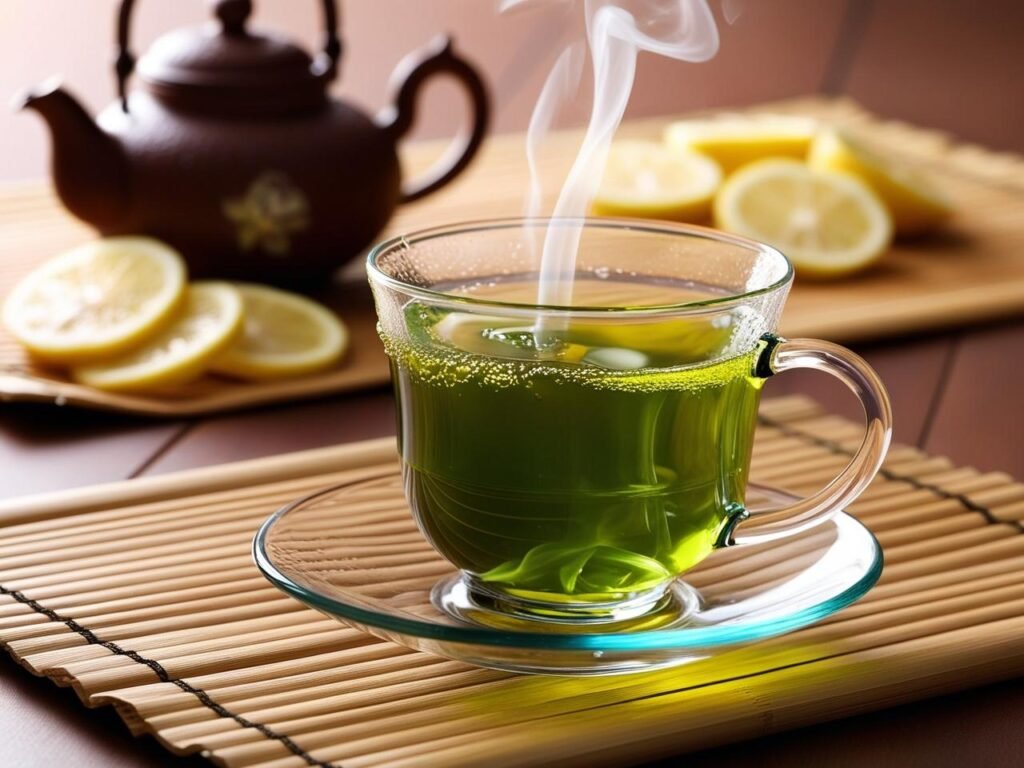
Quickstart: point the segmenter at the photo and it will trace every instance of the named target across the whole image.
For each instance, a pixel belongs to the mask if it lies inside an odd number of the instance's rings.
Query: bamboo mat
[[[577,679],[514,676],[410,651],[344,627],[276,592],[257,572],[248,552],[254,529],[275,507],[325,485],[372,475],[395,465],[393,441],[375,441],[5,503],[0,515],[0,641],[26,669],[75,689],[87,706],[114,705],[134,733],[151,733],[175,753],[205,751],[218,765],[287,768],[306,766],[502,766],[552,764],[603,765],[707,747],[1011,677],[1024,671],[1024,487],[1003,474],[983,474],[902,446],[893,449],[882,473],[852,511],[875,532],[886,552],[886,569],[878,586],[861,601],[815,627],[674,669],[621,677]],[[827,414],[805,398],[787,398],[764,402],[753,467],[753,479],[806,494],[833,477],[860,440],[861,426]]]
[[[797,283],[787,305],[781,332],[791,336],[816,336],[842,342],[859,341],[1022,314],[1024,309],[1024,222],[1018,213],[1024,200],[1024,158],[957,143],[941,133],[873,117],[850,101],[812,98],[754,107],[751,111],[782,112],[810,115],[852,130],[863,140],[922,167],[951,193],[959,212],[944,232],[930,239],[897,244],[878,267],[863,275],[833,284]],[[60,373],[33,365],[15,342],[0,329],[0,397],[12,400],[40,400],[162,416],[191,416],[324,395],[388,382],[388,366],[375,332],[372,306],[361,268],[354,263],[350,283],[335,294],[322,296],[351,326],[352,347],[347,361],[335,370],[290,381],[246,384],[210,377],[166,395],[145,397],[108,394],[72,383]],[[457,182],[421,202],[400,208],[385,235],[443,223],[520,214],[528,181],[521,135],[489,138],[477,160]],[[64,213],[46,185],[0,185],[0,296],[40,261],[91,236],[86,227]],[[555,193],[581,140],[578,130],[552,134],[542,154],[543,188]],[[441,149],[435,142],[408,146],[402,160],[410,176],[429,164]],[[670,117],[629,122],[619,131],[622,136],[658,138]]]

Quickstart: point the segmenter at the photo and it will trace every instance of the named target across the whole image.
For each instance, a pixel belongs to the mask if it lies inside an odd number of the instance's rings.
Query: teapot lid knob
[[[221,23],[223,33],[227,35],[236,36],[246,35],[245,24],[253,9],[251,0],[213,0],[210,4],[213,8],[215,14]]]

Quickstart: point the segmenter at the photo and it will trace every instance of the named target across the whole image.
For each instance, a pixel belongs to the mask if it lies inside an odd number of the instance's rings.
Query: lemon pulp
[[[305,374],[325,369],[336,363],[343,356],[348,344],[348,332],[341,320],[326,308],[307,298],[269,287],[250,284],[234,284],[243,299],[245,313],[244,330],[211,364],[211,370],[244,379],[257,380],[281,378]]]
[[[170,324],[142,345],[124,354],[105,361],[72,368],[72,377],[80,383],[111,391],[136,392],[148,391],[191,381],[203,373],[209,361],[223,349],[241,329],[243,320],[243,306],[240,294],[228,282],[195,282],[188,287],[183,305]]]
[[[76,363],[117,354],[139,343],[167,322],[184,296],[186,272],[182,259],[172,248],[154,239],[142,237],[115,237],[95,241],[63,253],[44,263],[20,282],[4,303],[3,320],[13,336],[38,357],[52,363]]]
[[[812,170],[800,162],[788,160],[764,160],[746,166],[727,180],[715,201],[715,220],[718,227],[776,246],[791,259],[799,275],[822,278],[838,277],[867,267],[886,251],[892,239],[892,224],[884,205],[867,185],[848,175]]]
[[[822,132],[813,142],[808,159],[809,166],[816,169],[848,173],[866,182],[885,203],[892,217],[896,233],[900,235],[917,235],[932,230],[951,215],[952,205],[948,198],[923,175],[913,169],[882,156],[834,130]]]
[[[591,207],[595,215],[640,217],[692,222],[709,218],[712,198],[721,181],[721,171],[713,160],[697,153],[675,150],[654,142],[620,141],[611,147],[600,187]]]

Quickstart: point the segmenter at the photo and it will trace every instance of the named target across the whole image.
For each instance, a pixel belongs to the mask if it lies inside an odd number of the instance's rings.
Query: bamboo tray
[[[879,585],[865,599],[815,627],[685,667],[626,677],[574,679],[519,677],[420,654],[352,631],[281,595],[260,577],[248,554],[254,528],[279,505],[325,485],[378,472],[394,465],[394,442],[381,440],[15,501],[0,506],[0,641],[27,670],[74,689],[87,706],[114,705],[134,733],[151,733],[174,753],[206,752],[218,765],[268,768],[402,766],[608,765],[712,746],[1015,676],[1024,672],[1024,487],[1002,474],[983,474],[902,446],[892,450],[884,470],[853,510],[876,534],[886,551],[887,567]],[[807,493],[833,476],[860,439],[861,426],[824,413],[805,398],[786,398],[763,403],[753,470],[755,480]]]
[[[1024,221],[1019,214],[1024,198],[1024,159],[955,143],[940,133],[874,118],[849,101],[814,98],[758,107],[757,111],[800,113],[848,127],[860,137],[927,169],[953,196],[961,212],[945,232],[929,240],[898,244],[879,267],[864,275],[835,284],[797,284],[787,306],[781,331],[790,336],[817,336],[845,343],[1024,314]],[[361,266],[356,262],[349,271],[349,282],[333,294],[322,296],[351,326],[352,347],[347,361],[336,370],[291,381],[246,385],[209,377],[171,395],[143,397],[107,394],[71,382],[58,373],[33,365],[11,338],[0,329],[0,399],[39,400],[159,416],[183,417],[325,395],[388,382],[388,365],[376,334],[372,307]],[[441,223],[520,214],[528,181],[521,135],[491,138],[462,180],[422,202],[399,210],[385,235]],[[41,260],[91,236],[88,229],[62,212],[48,187],[37,184],[0,187],[0,296]],[[579,142],[579,131],[553,134],[543,153],[544,189],[556,191]],[[624,124],[622,136],[658,137],[669,117]],[[412,146],[404,163],[412,174],[429,163],[439,148],[433,143]]]

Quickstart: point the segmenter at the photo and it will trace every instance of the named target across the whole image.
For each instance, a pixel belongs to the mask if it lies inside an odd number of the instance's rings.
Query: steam
[[[552,211],[555,217],[585,217],[602,177],[611,142],[624,114],[635,77],[636,59],[641,50],[693,63],[709,59],[718,49],[718,33],[712,13],[704,0],[582,0],[594,85],[594,98],[585,136]],[[530,198],[526,208],[528,214],[539,213],[543,201],[536,163],[539,148],[565,98],[579,85],[582,54],[571,45],[559,57],[546,82],[531,119],[527,139],[527,156],[531,174]],[[537,303],[565,305],[571,304],[576,255],[582,232],[578,227],[552,227],[547,230],[541,261]],[[539,2],[564,3],[568,0],[502,0],[498,9],[504,11]]]
[[[721,6],[723,17],[729,25],[733,25],[741,15],[744,9],[743,0],[722,0]]]
[[[535,217],[540,215],[544,196],[540,178],[537,153],[558,114],[559,107],[570,99],[578,89],[582,75],[584,60],[584,50],[581,42],[575,42],[561,52],[546,80],[531,117],[526,136],[526,155],[530,178],[530,184],[524,206],[525,216]],[[510,0],[515,3],[521,0]]]

